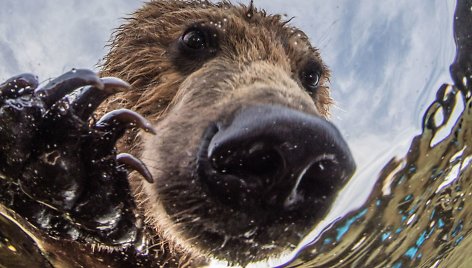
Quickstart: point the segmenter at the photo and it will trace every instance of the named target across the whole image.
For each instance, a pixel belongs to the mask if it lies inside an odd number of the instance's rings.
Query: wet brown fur
[[[175,258],[183,267],[190,259],[207,260],[209,255],[235,263],[245,264],[242,255],[233,255],[228,248],[224,253],[203,247],[198,234],[192,228],[198,229],[220,219],[209,212],[200,221],[196,220],[200,206],[210,210],[215,204],[198,198],[202,191],[198,185],[188,190],[190,181],[188,177],[195,165],[194,154],[204,129],[208,123],[245,106],[263,103],[282,105],[327,118],[332,102],[327,85],[329,72],[322,62],[317,50],[311,46],[305,33],[292,27],[280,15],[270,15],[251,6],[236,6],[226,1],[215,4],[205,1],[168,1],[151,1],[134,13],[115,33],[111,43],[111,50],[104,60],[102,75],[119,77],[131,83],[134,89],[122,93],[107,102],[102,110],[109,110],[124,107],[138,111],[153,122],[159,134],[155,137],[133,133],[129,134],[123,147],[140,156],[148,165],[157,181],[154,185],[149,185],[136,178],[131,179],[138,204],[153,235],[157,250],[156,262],[162,262],[164,258]],[[182,34],[194,23],[201,23],[218,31],[219,49],[215,55],[202,62],[180,59],[177,44]],[[301,66],[308,57],[319,62],[322,69],[321,85],[311,97],[303,88],[298,77]],[[260,251],[260,256],[250,257],[256,249],[248,248],[248,261],[258,261],[273,253]],[[179,202],[176,209],[169,208],[169,202]],[[225,214],[224,208],[216,207],[220,214]],[[169,210],[173,216],[159,215]],[[283,231],[276,226],[270,232]],[[196,193],[180,194],[194,189]],[[219,228],[216,222],[213,228]],[[270,239],[279,239],[275,236]]]

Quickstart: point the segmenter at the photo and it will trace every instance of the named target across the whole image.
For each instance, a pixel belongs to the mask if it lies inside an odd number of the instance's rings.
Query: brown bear
[[[355,165],[347,145],[338,130],[327,119],[332,102],[328,90],[329,71],[305,34],[278,15],[269,15],[253,6],[235,5],[227,2],[161,0],[148,2],[121,26],[113,37],[110,51],[104,61],[101,75],[118,77],[129,81],[132,87],[119,79],[108,77],[100,78],[90,70],[75,69],[38,88],[37,78],[29,73],[13,77],[0,85],[0,190],[0,224],[4,224],[10,239],[16,243],[4,258],[13,265],[35,262],[38,266],[79,267],[199,267],[216,260],[243,267],[252,262],[264,261],[293,251],[328,210],[337,192],[354,172]],[[157,134],[153,136],[135,130],[128,132],[119,149],[137,156],[116,153],[115,142],[131,124]],[[114,111],[97,120],[89,117],[101,102],[118,91],[122,91],[102,105],[100,112]],[[128,177],[125,165],[140,172],[148,180],[142,180],[137,173]],[[14,253],[26,247],[20,235],[36,249]],[[35,260],[44,258],[42,265]],[[23,254],[34,254],[23,259]]]
[[[10,266],[32,263],[41,267],[189,267],[203,266],[217,260],[233,265],[242,265],[277,257],[293,250],[328,210],[337,192],[354,171],[355,165],[348,147],[338,130],[326,119],[332,102],[328,90],[329,71],[303,32],[291,26],[279,15],[268,15],[251,4],[236,6],[228,2],[160,0],[148,2],[117,30],[104,63],[102,75],[119,77],[131,82],[132,88],[120,79],[108,77],[100,78],[90,70],[74,69],[38,88],[37,77],[24,73],[0,84],[0,224],[9,241],[16,242],[0,250],[0,259]],[[130,125],[156,132],[156,136],[130,131],[120,146],[122,151],[129,151],[144,161],[145,165],[131,154],[116,154],[115,143]],[[97,120],[90,116],[102,101],[118,90],[124,90],[103,105],[100,111],[114,110]],[[129,177],[125,165],[140,172],[148,180],[141,180],[137,174]],[[133,109],[148,118],[150,122],[137,113],[121,107]]]
[[[155,180],[153,185],[136,178],[131,179],[137,201],[149,227],[153,230],[155,243],[159,244],[182,265],[188,260],[208,261],[212,258],[242,265],[276,256],[293,249],[311,229],[327,209],[336,192],[353,173],[354,164],[347,146],[337,130],[326,120],[332,101],[328,89],[329,71],[305,34],[278,15],[269,15],[250,4],[236,6],[228,2],[160,0],[147,3],[118,28],[111,43],[111,50],[104,60],[102,75],[119,77],[129,82],[133,89],[115,97],[106,104],[104,110],[126,107],[138,111],[154,123],[157,136],[130,133],[122,146],[142,158],[149,168]],[[170,255],[157,251],[156,262],[162,261],[161,255]]]

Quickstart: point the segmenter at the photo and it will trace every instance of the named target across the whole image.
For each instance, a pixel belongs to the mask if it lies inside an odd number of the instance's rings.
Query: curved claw
[[[99,89],[104,89],[104,85],[102,81],[93,71],[85,69],[74,69],[56,78],[43,87],[35,90],[35,95],[40,97],[46,104],[48,106],[50,106],[69,93],[80,87],[90,85]]]
[[[107,98],[114,93],[109,90],[101,90],[93,86],[87,86],[89,87],[84,87],[69,96],[74,99],[71,100],[71,105],[74,109],[75,115],[85,121],[97,108],[106,98]]]
[[[125,90],[130,89],[131,86],[127,83],[120,79],[112,77],[100,78],[104,86],[102,90],[92,86],[85,87],[69,95],[73,98],[71,101],[71,105],[74,109],[76,115],[83,120],[86,120],[97,108],[103,101],[111,95],[117,92]]]
[[[113,130],[119,133],[122,132],[131,125],[135,125],[140,128],[144,130],[153,134],[157,134],[153,128],[151,123],[146,119],[139,114],[133,111],[126,109],[120,109],[116,110],[110,112],[106,114],[96,123],[95,128],[103,130]]]
[[[119,163],[125,165],[141,174],[147,182],[151,183],[155,182],[151,174],[144,163],[143,162],[132,155],[127,153],[122,153],[118,155],[117,154],[116,161]]]
[[[37,88],[39,84],[37,76],[29,73],[25,73],[13,77],[9,79],[0,85],[0,97],[5,97],[9,98],[13,97],[17,97],[18,94],[23,94],[30,93]]]
[[[114,77],[104,77],[100,79],[103,82],[104,86],[104,91],[109,92],[111,93],[109,94],[113,94],[117,92],[125,90],[129,90],[131,87],[132,86],[128,83],[118,78]]]

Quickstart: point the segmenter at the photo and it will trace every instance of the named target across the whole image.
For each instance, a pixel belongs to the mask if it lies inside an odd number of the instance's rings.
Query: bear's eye
[[[314,94],[319,86],[320,78],[322,70],[318,63],[314,61],[309,61],[311,62],[307,63],[303,69],[300,74],[300,80],[302,84],[307,90],[310,94]]]
[[[194,50],[202,50],[207,48],[208,46],[208,42],[206,34],[202,31],[197,29],[192,29],[188,31],[182,36],[182,43],[188,48]]]
[[[218,33],[214,28],[203,25],[194,25],[189,28],[184,32],[180,38],[179,43],[180,51],[187,55],[192,57],[197,56],[197,57],[214,55],[218,48]]]
[[[180,36],[173,45],[169,49],[170,53],[169,53],[173,60],[176,67],[183,73],[190,73],[201,67],[206,61],[216,56],[219,49],[220,33],[214,27],[200,23],[194,23],[184,30]]]

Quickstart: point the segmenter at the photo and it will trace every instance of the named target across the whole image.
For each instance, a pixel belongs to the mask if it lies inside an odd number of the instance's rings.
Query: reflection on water
[[[444,267],[458,267],[457,264],[465,264],[471,240],[468,235],[471,229],[472,212],[466,202],[470,202],[472,171],[471,161],[472,105],[471,99],[466,99],[453,88],[446,86],[439,91],[437,102],[432,104],[425,117],[423,134],[414,138],[408,155],[403,159],[391,161],[384,169],[380,179],[366,204],[339,221],[307,248],[295,263],[306,262],[313,267],[413,267],[437,265]],[[433,122],[435,113],[451,109],[457,101],[463,102],[467,106],[454,126],[450,135],[432,148],[430,145],[438,127]],[[457,263],[451,266],[444,264],[452,261]]]
[[[459,0],[457,4],[455,23],[455,39],[458,47],[456,59],[450,71],[455,85],[445,84],[438,90],[436,100],[430,105],[423,118],[423,130],[421,134],[413,138],[408,154],[403,159],[393,159],[384,167],[372,193],[363,206],[339,220],[321,234],[300,253],[297,259],[291,263],[291,267],[305,266],[313,267],[467,267],[471,262],[472,237],[468,234],[472,231],[472,207],[467,205],[472,195],[472,100],[471,96],[472,58],[472,22],[471,3],[464,0]],[[445,128],[448,134],[441,134]]]

